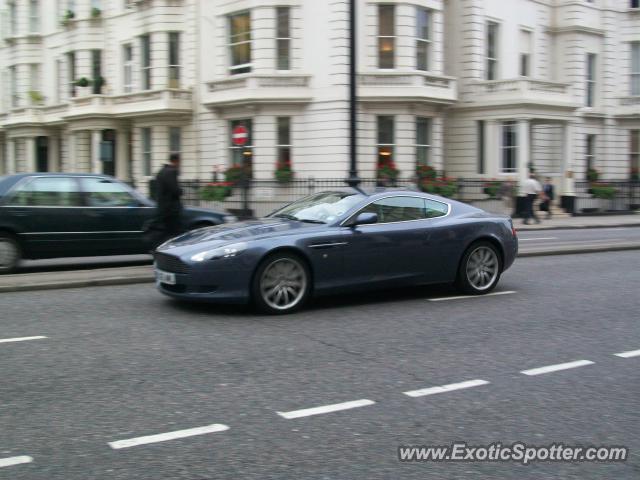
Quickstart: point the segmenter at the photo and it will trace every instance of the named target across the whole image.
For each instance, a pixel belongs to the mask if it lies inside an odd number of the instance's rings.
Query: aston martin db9
[[[253,303],[265,313],[288,313],[300,308],[310,297],[359,290],[421,284],[454,283],[466,294],[486,294],[495,288],[503,271],[512,266],[519,244],[510,217],[491,214],[469,205],[437,196],[406,190],[387,190],[380,192],[347,189],[313,194],[285,206],[262,219],[221,225],[194,230],[160,245],[155,255],[156,280],[159,291],[174,298],[231,303]]]

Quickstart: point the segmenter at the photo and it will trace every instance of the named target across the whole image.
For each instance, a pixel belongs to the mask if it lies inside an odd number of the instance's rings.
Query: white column
[[[123,128],[119,128],[116,133],[116,166],[115,173],[117,178],[126,181],[131,181],[128,165],[131,160],[127,158],[128,154],[128,142],[129,138],[128,131]]]
[[[7,169],[7,173],[11,174],[16,173],[16,165],[17,159],[15,158],[16,144],[16,139],[9,139],[7,142],[7,157],[6,161]]]
[[[523,196],[522,189],[525,181],[527,180],[529,172],[530,154],[530,121],[525,119],[523,120],[518,120],[517,125],[517,140],[518,144],[517,153],[517,171],[519,186],[519,194]]]
[[[77,172],[77,166],[78,164],[76,154],[77,156],[77,137],[76,132],[72,131],[68,131],[67,152],[67,165],[68,171],[73,173]]]
[[[92,130],[90,138],[91,140],[90,144],[91,158],[91,173],[102,173],[102,163],[100,159],[100,143],[102,139],[102,130]]]
[[[575,196],[575,165],[573,159],[573,149],[572,140],[574,127],[572,123],[566,122],[564,127],[563,150],[563,157],[562,168],[563,174],[562,191],[562,195],[567,196]]]
[[[25,148],[26,170],[28,172],[37,172],[36,157],[36,138],[32,136],[25,138]]]
[[[49,170],[52,172],[57,172],[61,171],[61,167],[59,151],[59,136],[56,134],[48,136],[48,148]]]
[[[485,121],[484,130],[484,175],[490,177],[494,177],[500,170],[500,124],[498,121],[491,120]]]

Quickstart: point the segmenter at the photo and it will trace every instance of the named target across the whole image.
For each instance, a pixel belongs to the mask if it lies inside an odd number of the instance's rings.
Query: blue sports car
[[[517,236],[510,217],[491,214],[469,205],[441,197],[408,190],[390,190],[370,192],[352,189],[316,193],[285,206],[262,219],[197,229],[169,241],[158,247],[155,257],[157,286],[162,293],[176,298],[231,303],[253,303],[266,313],[289,313],[299,308],[312,296],[359,290],[421,284],[454,283],[466,294],[486,294],[496,286],[503,271],[512,266],[518,250]]]

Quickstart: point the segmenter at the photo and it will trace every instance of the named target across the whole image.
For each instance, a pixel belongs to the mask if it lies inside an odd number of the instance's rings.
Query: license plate
[[[176,279],[175,274],[166,272],[160,270],[156,270],[156,279],[158,283],[162,283],[170,285],[175,285],[176,283]]]

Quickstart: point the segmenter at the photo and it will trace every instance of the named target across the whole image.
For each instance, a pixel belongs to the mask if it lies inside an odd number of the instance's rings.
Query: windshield
[[[341,217],[355,205],[364,199],[363,195],[356,192],[322,192],[305,197],[282,208],[269,215],[270,217],[285,218],[313,223],[329,223],[334,221]]]

